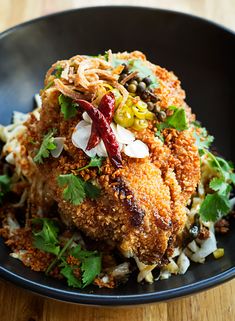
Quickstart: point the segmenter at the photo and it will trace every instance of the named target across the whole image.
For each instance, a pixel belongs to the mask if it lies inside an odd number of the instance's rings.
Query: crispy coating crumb
[[[51,198],[58,203],[59,210],[64,220],[69,224],[74,224],[87,235],[96,240],[113,241],[126,257],[137,256],[142,263],[160,265],[165,255],[174,242],[178,233],[182,232],[186,219],[186,204],[194,191],[200,178],[200,164],[198,152],[191,129],[180,132],[173,129],[164,129],[164,143],[155,137],[155,129],[154,122],[149,124],[148,128],[139,132],[135,132],[135,136],[149,146],[150,156],[144,159],[129,158],[123,154],[123,168],[116,170],[107,158],[103,163],[100,172],[96,169],[87,169],[80,172],[81,177],[85,180],[95,179],[101,188],[101,196],[95,200],[86,199],[81,205],[75,206],[64,200],[62,194],[63,190],[57,185],[57,177],[61,174],[72,173],[76,174],[76,170],[89,162],[88,157],[72,144],[71,137],[75,127],[81,119],[81,111],[75,117],[65,121],[58,105],[58,98],[59,92],[53,87],[42,92],[43,105],[40,121],[36,121],[33,117],[27,123],[29,137],[38,142],[39,147],[43,136],[50,129],[54,127],[57,131],[57,136],[65,137],[65,146],[62,154],[58,159],[48,158],[38,168],[46,183]],[[156,65],[155,72],[159,80],[159,86],[156,90],[160,107],[166,109],[171,105],[184,107],[190,120],[194,119],[190,109],[184,102],[185,94],[180,86],[180,82],[174,74]],[[33,158],[37,146],[25,142],[26,149]],[[141,59],[146,58],[136,51],[133,55]]]

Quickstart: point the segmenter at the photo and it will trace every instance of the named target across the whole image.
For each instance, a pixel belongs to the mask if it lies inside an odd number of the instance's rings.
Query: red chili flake
[[[111,92],[109,92],[103,96],[100,102],[99,106],[99,110],[104,116],[109,124],[111,123],[113,116],[115,105],[115,97],[113,93]],[[94,123],[92,125],[91,134],[86,149],[89,150],[90,150],[98,145],[100,141],[100,137]]]
[[[122,167],[122,161],[121,154],[119,149],[119,145],[115,136],[111,128],[109,123],[99,109],[94,107],[93,105],[85,100],[80,99],[75,101],[79,104],[80,108],[81,107],[85,110],[93,121],[95,127],[99,135],[103,141],[112,164],[118,168]]]

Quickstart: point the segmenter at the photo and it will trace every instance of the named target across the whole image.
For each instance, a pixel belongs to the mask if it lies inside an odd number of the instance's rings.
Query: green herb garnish
[[[78,205],[82,203],[84,201],[85,197],[88,197],[93,199],[99,196],[100,192],[100,189],[92,184],[91,182],[87,182],[83,181],[80,177],[76,176],[73,174],[66,174],[64,175],[60,175],[57,179],[58,183],[60,187],[66,186],[63,192],[63,195],[64,199],[68,201],[74,205]]]
[[[195,130],[194,132],[194,136],[196,140],[196,145],[198,148],[198,150],[201,157],[205,152],[205,149],[208,149],[213,141],[214,141],[214,137],[210,135],[208,135],[206,128],[201,127],[200,130],[200,134],[198,134]],[[198,124],[196,127],[200,127]]]
[[[10,177],[9,177],[6,175],[0,175],[0,203],[2,202],[3,198],[4,197],[6,193],[10,191],[10,185],[11,181]]]
[[[205,139],[199,147],[199,151],[200,155],[206,154],[209,159],[209,165],[216,171],[218,176],[215,177],[210,181],[209,186],[214,192],[213,194],[207,194],[204,200],[201,205],[199,212],[202,220],[215,222],[217,221],[230,212],[231,208],[229,198],[232,187],[231,184],[235,184],[234,179],[233,167],[230,163],[223,159],[211,153],[208,148],[212,139],[205,137]]]
[[[62,73],[63,69],[60,65],[57,65],[55,68],[56,71],[54,75],[55,78],[60,78]],[[48,83],[46,87],[45,85],[44,91],[45,90],[49,88],[53,85],[54,81],[54,79]]]
[[[60,94],[60,96],[58,98],[59,104],[61,108],[61,112],[64,116],[64,119],[67,120],[77,115],[77,109],[78,105],[77,104],[73,102],[71,98],[66,96],[62,94]]]
[[[156,77],[153,72],[145,63],[145,62],[139,59],[134,59],[130,61],[129,62],[129,70],[130,72],[134,72],[136,71],[138,72],[138,76],[142,78],[146,78],[146,77],[150,78],[152,82],[149,88],[155,88],[159,86],[159,84]]]
[[[102,157],[94,156],[96,157],[91,157],[90,161],[86,166],[82,167],[77,170],[78,172],[91,167],[98,167],[100,169],[101,166],[104,158]]]
[[[172,115],[167,117],[164,121],[156,125],[158,130],[156,133],[156,137],[157,135],[163,142],[163,138],[161,132],[161,131],[166,128],[173,128],[179,131],[182,131],[188,129],[188,125],[187,120],[186,113],[184,109],[185,108],[178,108],[174,106],[170,106],[169,109],[174,111]]]
[[[70,254],[81,262],[81,269],[83,273],[82,276],[82,287],[89,285],[100,272],[101,270],[101,258],[100,254],[96,251],[92,251],[82,250],[80,245],[77,245],[77,246],[71,249]]]
[[[47,133],[44,137],[39,150],[33,160],[37,163],[43,163],[43,158],[48,158],[50,155],[50,151],[56,149],[56,145],[54,142],[54,138],[53,136],[55,131],[51,130],[51,131]]]
[[[33,230],[33,246],[38,249],[43,251],[57,255],[59,254],[60,248],[58,239],[58,235],[59,229],[54,221],[50,219],[44,218],[38,218],[32,220],[33,226],[40,225],[41,229],[39,231],[35,230]]]

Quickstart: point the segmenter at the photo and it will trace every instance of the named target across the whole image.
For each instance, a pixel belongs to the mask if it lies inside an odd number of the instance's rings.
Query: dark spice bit
[[[197,238],[200,232],[201,228],[200,222],[200,218],[199,214],[196,214],[194,217],[194,221],[191,225],[188,231],[186,228],[183,232],[182,242],[182,246],[183,248],[185,247],[191,242]]]
[[[126,206],[128,210],[132,215],[130,215],[130,222],[133,227],[137,227],[141,225],[142,222],[145,215],[145,211],[137,205],[137,203],[134,196],[132,192],[126,185],[121,178],[118,178],[115,183],[113,189],[119,194],[120,200]]]
[[[146,84],[142,81],[140,82],[139,83],[137,87],[137,93],[140,95],[144,92],[146,88]]]
[[[229,229],[229,221],[225,219],[223,219],[219,220],[219,221],[215,223],[215,231],[220,234],[224,234],[228,233]]]

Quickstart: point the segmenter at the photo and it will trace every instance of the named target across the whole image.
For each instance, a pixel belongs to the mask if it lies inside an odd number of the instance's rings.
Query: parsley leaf
[[[58,238],[58,234],[59,230],[54,221],[50,219],[44,218],[38,218],[32,220],[33,225],[41,225],[41,229],[42,230],[38,231],[33,230],[33,246],[38,249],[47,252],[57,255],[59,254],[60,248]]]
[[[62,94],[60,94],[58,98],[59,104],[61,108],[61,112],[64,116],[64,119],[67,120],[75,116],[76,116],[77,112],[77,104],[73,102],[71,98]]]
[[[86,194],[85,195],[84,185],[84,181],[80,178],[76,176],[73,174],[66,174],[64,175],[60,175],[57,179],[59,186],[66,186],[66,187],[63,192],[63,196],[65,200],[70,201],[72,204],[77,205],[81,204],[85,198]]]
[[[80,168],[77,170],[78,172],[85,169],[92,167],[98,167],[100,169],[101,166],[104,158],[102,157],[94,156],[96,157],[93,157],[91,158],[89,163],[87,163],[89,164],[85,166],[81,168]]]
[[[6,175],[0,175],[0,203],[1,203],[5,194],[10,191],[10,184],[11,182],[10,177],[9,177]]]
[[[213,194],[208,194],[205,198],[200,208],[199,213],[203,221],[210,221],[214,222],[218,220],[225,215],[230,211],[230,204],[228,198],[224,195],[217,192]]]
[[[33,160],[37,163],[43,163],[43,158],[48,158],[50,155],[50,151],[56,149],[56,144],[54,143],[54,139],[53,134],[54,136],[54,132],[53,130],[49,132],[44,136],[44,137],[39,150]]]

